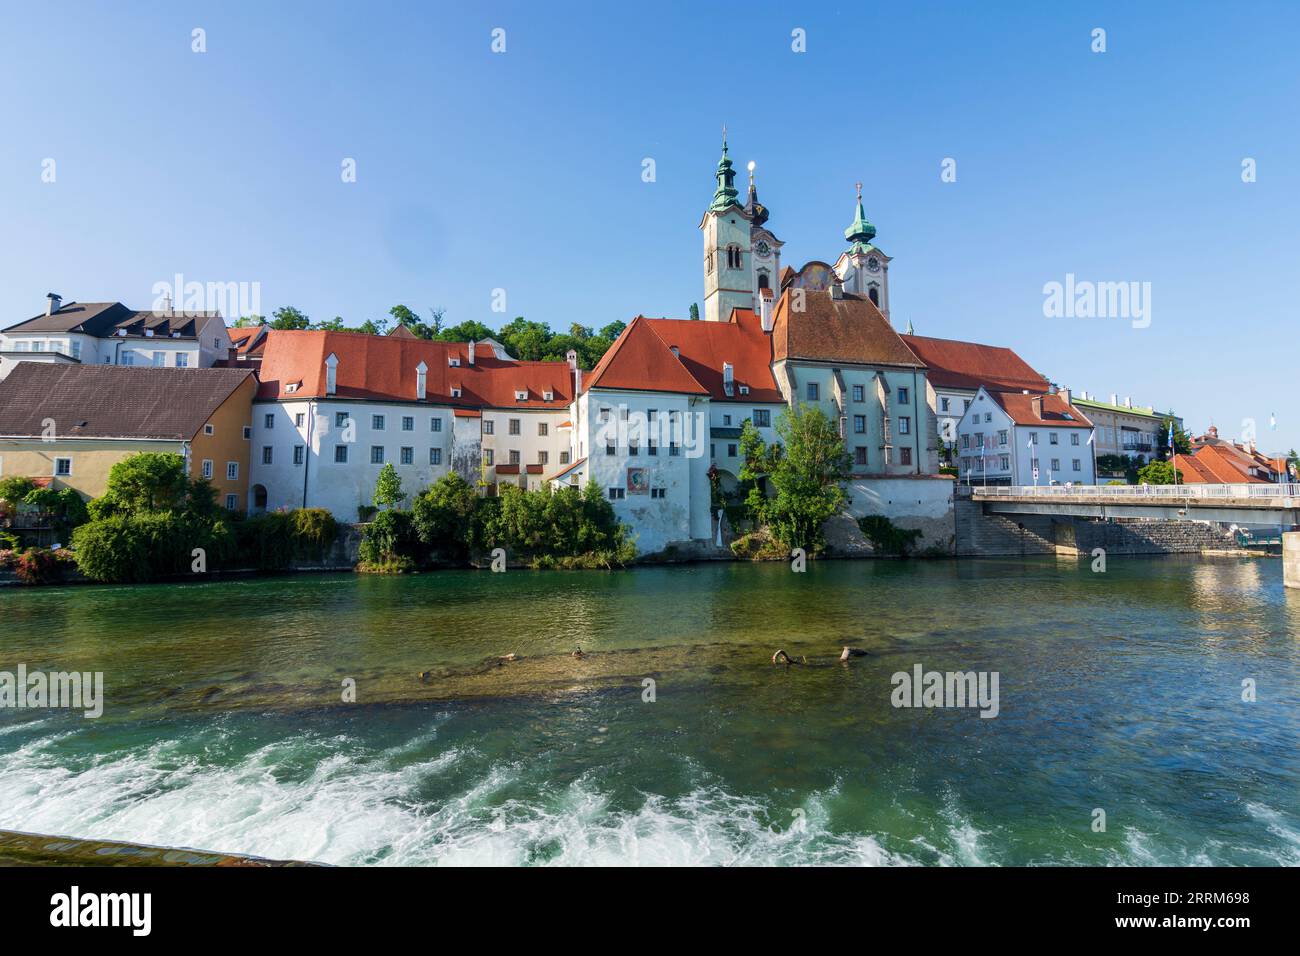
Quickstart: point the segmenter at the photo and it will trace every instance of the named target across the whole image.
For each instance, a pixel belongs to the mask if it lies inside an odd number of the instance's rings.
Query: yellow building
[[[72,488],[89,500],[104,494],[112,465],[140,452],[163,452],[183,455],[189,475],[211,479],[220,503],[233,511],[247,509],[250,462],[251,406],[257,383],[251,370],[244,368],[170,368],[20,363],[0,385],[0,478],[18,476],[47,480],[53,488]]]

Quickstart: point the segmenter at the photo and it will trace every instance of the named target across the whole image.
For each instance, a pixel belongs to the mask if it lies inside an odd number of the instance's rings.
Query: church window
[[[713,272],[714,264],[712,250],[706,256],[706,273],[710,274]]]
[[[761,290],[770,288],[770,281],[768,273],[765,271],[760,271],[758,275],[758,288]]]
[[[879,306],[880,302],[879,295],[879,285],[872,283],[868,289],[868,296],[875,305]]]
[[[740,269],[743,264],[741,249],[737,245],[732,245],[727,248],[727,256],[728,268],[735,269]]]

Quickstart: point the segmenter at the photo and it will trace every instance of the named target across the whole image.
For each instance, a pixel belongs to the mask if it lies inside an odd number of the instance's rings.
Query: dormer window
[[[335,394],[337,390],[337,368],[339,361],[336,354],[332,353],[326,358],[326,394],[331,395]]]
[[[554,401],[554,392],[549,390],[543,393],[543,401],[550,402]]]
[[[297,382],[287,384],[285,388],[285,392],[290,394],[295,393],[298,389],[301,383]]]
[[[459,356],[448,356],[449,367],[461,367],[461,361]]]
[[[452,398],[460,398],[462,395],[462,391],[460,387],[456,386],[452,386],[450,390]]]
[[[421,401],[426,398],[427,384],[427,365],[422,361],[416,366],[416,398]]]
[[[739,386],[739,392],[742,396],[744,395],[748,395],[750,390],[748,386],[743,384]]]

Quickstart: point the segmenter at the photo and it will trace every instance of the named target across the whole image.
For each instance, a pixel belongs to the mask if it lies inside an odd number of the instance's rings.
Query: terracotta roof
[[[1009,348],[952,340],[904,334],[900,338],[928,369],[928,379],[935,388],[977,389],[982,386],[991,389],[1047,392],[1050,383]]]
[[[1075,407],[1067,404],[1059,395],[1048,394],[1038,395],[1004,391],[986,390],[990,397],[1019,425],[1063,427],[1092,428],[1092,422]],[[1034,398],[1042,398],[1042,412],[1039,416],[1034,410]]]
[[[58,438],[145,438],[188,441],[236,389],[253,375],[252,369],[221,369],[134,367],[111,365],[60,365],[22,361],[0,384],[0,436],[41,436],[45,419],[53,419]]]
[[[1271,468],[1268,459],[1225,442],[1218,442],[1201,446],[1191,456],[1179,454],[1175,455],[1175,466],[1183,472],[1185,480],[1190,483],[1270,483],[1268,478],[1253,475],[1249,472],[1250,467]]]
[[[584,389],[599,388],[695,394],[708,394],[709,390],[697,380],[652,327],[650,320],[637,315],[607,351],[593,370],[584,377]]]
[[[802,289],[804,311],[795,311],[792,300],[796,290],[793,286],[785,289],[775,305],[772,344],[774,360],[800,359],[850,364],[898,366],[912,368],[924,368],[924,364],[915,356],[869,298],[845,291],[840,299],[834,298],[830,289],[820,290]]]
[[[419,338],[412,331],[403,324],[399,323],[387,333],[388,336],[400,338]]]
[[[713,400],[721,401],[782,403],[783,398],[772,375],[770,338],[762,331],[760,318],[751,310],[734,309],[729,323],[670,319],[648,319],[644,320],[666,346],[679,348],[679,360],[694,380],[705,388]],[[731,363],[736,387],[730,397],[726,394],[723,382],[723,366]],[[748,386],[748,395],[741,395],[740,385]]]
[[[567,465],[562,466],[561,469],[545,479],[547,481],[552,481],[560,479],[566,476],[586,463],[587,457],[582,457]]]
[[[490,355],[476,355],[476,365],[468,365],[467,343],[430,341],[412,337],[377,336],[350,332],[273,330],[268,333],[261,369],[259,400],[324,398],[326,381],[325,362],[331,353],[338,358],[336,399],[416,402],[417,367],[422,361],[426,367],[426,399],[427,403],[480,407],[561,409],[572,400],[572,376],[566,362],[507,362]],[[516,399],[516,391],[526,392],[526,399]],[[460,397],[451,396],[453,387],[461,389]],[[552,401],[544,401],[545,392],[552,392]],[[452,358],[459,360],[459,366],[450,365]],[[299,383],[291,393],[287,387]]]

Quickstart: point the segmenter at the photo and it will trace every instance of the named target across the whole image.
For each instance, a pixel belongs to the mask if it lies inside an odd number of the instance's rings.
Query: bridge
[[[958,495],[969,493],[971,500],[982,504],[985,512],[991,514],[1022,515],[1031,514],[1101,519],[1126,518],[1179,519],[1243,525],[1267,525],[1285,528],[1300,527],[1300,483],[1244,483],[1236,484],[1145,485],[958,486]]]

